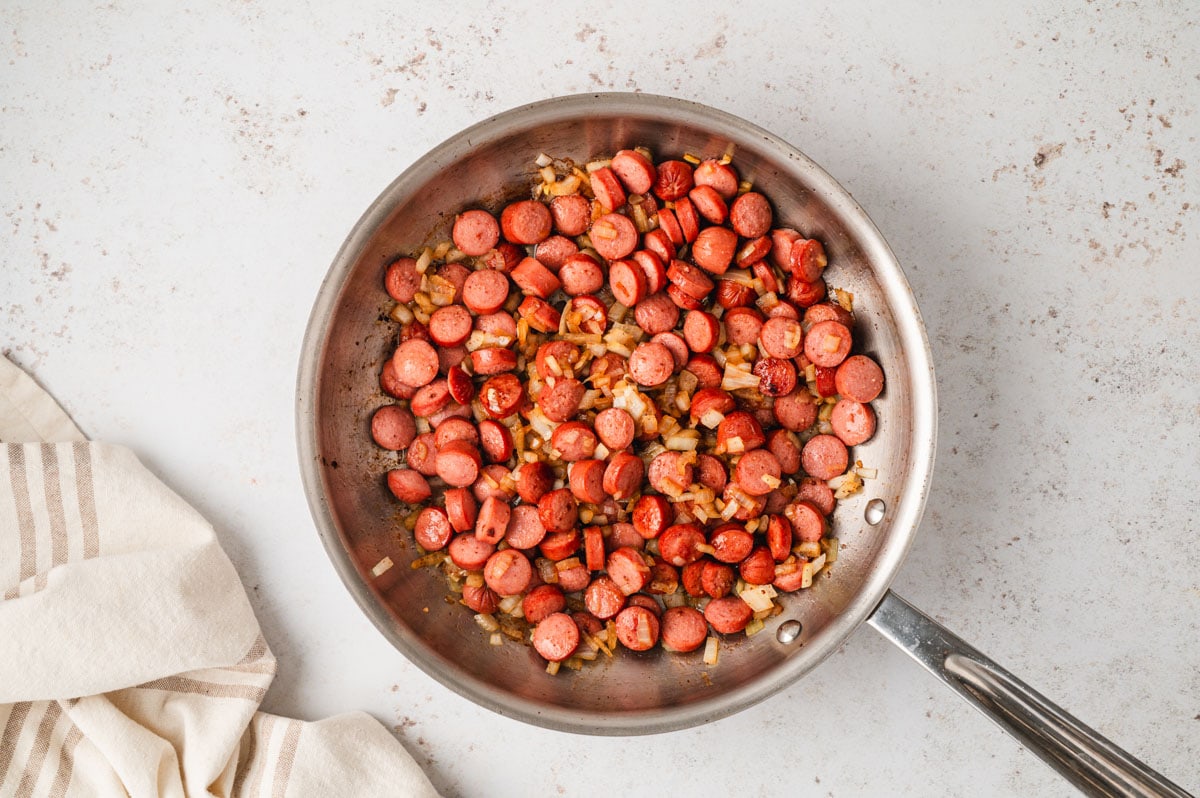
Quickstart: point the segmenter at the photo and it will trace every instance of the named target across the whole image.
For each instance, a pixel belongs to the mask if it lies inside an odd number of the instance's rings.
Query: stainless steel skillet
[[[1084,791],[1098,795],[1183,795],[1187,794],[1080,723],[888,590],[917,530],[932,473],[937,415],[933,366],[920,312],[898,262],[867,214],[829,175],[790,144],[743,120],[695,103],[648,95],[612,93],[563,97],[520,107],[465,129],[434,149],[393,182],[359,220],[340,250],[317,296],[303,345],[298,382],[297,423],[302,475],[316,524],[333,564],[362,609],[396,647],[435,679],[482,706],[520,720],[563,731],[611,735],[656,733],[701,724],[743,709],[794,682],[826,658],[865,620],[1018,738]],[[809,589],[793,595],[763,633],[725,645],[718,667],[704,668],[699,655],[625,654],[582,671],[546,676],[542,661],[526,646],[488,646],[467,611],[443,601],[444,586],[437,574],[407,568],[417,553],[398,525],[397,508],[380,479],[395,457],[374,447],[367,429],[371,412],[387,401],[378,388],[378,367],[394,346],[394,325],[381,318],[389,303],[380,286],[387,261],[433,239],[446,238],[455,212],[481,202],[499,207],[515,187],[528,186],[538,153],[578,159],[641,144],[658,153],[720,154],[733,144],[737,169],[774,202],[777,218],[824,242],[832,265],[829,281],[855,294],[857,342],[885,368],[888,389],[877,402],[878,433],[854,454],[879,473],[862,494],[840,503],[833,524],[843,546],[837,562]],[[386,555],[396,566],[376,576],[372,569]]]

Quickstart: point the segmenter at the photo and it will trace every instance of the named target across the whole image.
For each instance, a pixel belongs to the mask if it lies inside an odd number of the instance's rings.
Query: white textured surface
[[[370,3],[353,11],[285,2],[219,2],[167,12],[152,5],[4,2],[0,9],[0,228],[0,347],[47,386],[91,437],[124,443],[213,521],[242,575],[281,667],[266,708],[308,718],[361,707],[388,723],[447,795],[662,794],[717,795],[1070,795],[1057,776],[866,628],[805,680],[765,703],[707,727],[644,739],[570,737],[515,723],[471,706],[401,659],[358,612],[321,551],[299,485],[293,435],[293,386],[300,339],[315,290],[350,225],[393,177],[441,139],[491,113],[548,96],[599,89],[648,91],[695,99],[745,117],[793,142],[839,179],[872,215],[906,267],[932,339],[941,401],[938,463],[926,521],[895,586],[899,592],[1098,729],[1194,791],[1200,789],[1200,359],[1199,24],[1190,4],[1024,3],[966,12],[959,4],[776,3],[737,13],[729,3],[650,11],[644,2],[588,5]]]

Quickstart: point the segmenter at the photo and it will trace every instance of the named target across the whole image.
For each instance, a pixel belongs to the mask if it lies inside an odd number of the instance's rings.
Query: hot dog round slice
[[[848,328],[836,321],[822,321],[812,326],[805,337],[803,352],[814,365],[832,368],[838,366],[846,359],[852,344],[852,337]]]
[[[394,469],[388,472],[386,479],[388,487],[394,496],[401,501],[414,504],[422,503],[431,497],[431,490],[425,477],[420,473],[411,469]]]
[[[385,289],[391,298],[399,302],[407,304],[412,301],[415,295],[420,289],[421,275],[416,269],[416,259],[404,257],[395,261],[388,266],[385,275]]]
[[[552,218],[554,229],[563,235],[572,237],[581,235],[585,232],[590,221],[590,207],[587,199],[579,195],[563,195],[552,198],[549,208]]]
[[[708,632],[708,627],[703,615],[692,606],[671,607],[664,612],[660,621],[660,636],[663,647],[669,651],[684,653],[696,650],[705,642]]]
[[[785,512],[792,525],[794,536],[802,542],[817,542],[824,536],[827,528],[825,518],[818,507],[809,501],[801,500],[790,505],[786,508]]]
[[[639,490],[645,473],[645,466],[640,458],[627,452],[616,452],[610,457],[608,466],[605,471],[603,483],[604,491],[616,499],[627,499]]]
[[[624,189],[613,170],[609,167],[601,167],[591,172],[590,177],[590,185],[597,201],[609,212],[615,211],[626,203],[626,195]]]
[[[484,255],[499,242],[500,228],[495,218],[485,210],[472,209],[464,212],[457,217],[452,229],[452,239],[455,246],[466,255],[475,257]]]
[[[691,165],[684,161],[678,160],[669,160],[658,163],[657,172],[652,188],[654,195],[665,201],[674,201],[686,196],[693,186],[693,171]]]
[[[653,335],[673,329],[678,322],[679,310],[675,304],[666,293],[656,293],[649,296],[634,307],[634,319],[638,326],[648,334]]]
[[[453,563],[464,570],[473,571],[482,570],[486,564],[488,559],[495,550],[495,546],[478,539],[471,532],[454,536],[449,545],[449,554]]]
[[[775,562],[768,548],[760,546],[755,548],[747,558],[739,564],[739,575],[744,582],[753,585],[769,584],[775,579]]]
[[[692,260],[700,267],[713,274],[719,275],[725,273],[733,259],[737,245],[737,233],[725,227],[708,227],[701,231],[692,245]]]
[[[631,415],[625,409],[612,407],[601,411],[595,418],[594,428],[602,443],[611,451],[621,451],[632,445],[636,432],[635,422]]]
[[[708,186],[716,190],[721,197],[727,200],[731,199],[736,195],[739,185],[738,177],[732,166],[715,159],[706,159],[696,166],[693,177],[695,185]]]
[[[597,261],[588,255],[580,253],[569,257],[559,271],[558,276],[564,292],[571,296],[576,296],[595,293],[603,287],[605,280],[605,272]]]
[[[546,530],[540,519],[536,504],[520,504],[511,509],[508,525],[505,534],[505,538],[511,547],[518,549],[529,550],[538,546],[546,536]]]
[[[450,524],[456,532],[466,532],[474,529],[477,518],[478,505],[470,489],[466,488],[455,488],[445,491],[445,509]]]
[[[526,257],[511,271],[510,276],[526,295],[544,300],[549,298],[555,291],[562,287],[562,283],[557,275],[535,258],[531,257]]]
[[[842,398],[866,404],[877,398],[882,391],[884,382],[883,372],[875,361],[865,355],[855,355],[847,358],[838,366],[835,375],[835,384],[837,392]]]
[[[626,596],[609,576],[601,575],[592,580],[584,592],[584,603],[588,611],[596,617],[605,620],[615,617],[624,608],[626,601]]]
[[[603,502],[607,495],[603,488],[603,477],[608,464],[604,461],[595,459],[582,459],[570,465],[568,479],[568,486],[574,496],[581,502],[596,504]]]
[[[527,593],[522,603],[524,617],[530,623],[536,625],[553,613],[562,612],[566,607],[566,601],[562,589],[555,585],[543,584],[533,588]]]
[[[772,223],[772,211],[769,203],[763,195],[757,192],[747,192],[736,199],[730,208],[729,213],[730,224],[738,235],[748,239],[757,239],[764,238],[769,231]]]
[[[372,417],[371,424],[371,434],[376,443],[383,448],[395,451],[403,449],[410,445],[416,435],[416,425],[412,414],[409,410],[397,405],[385,405],[377,410]]]
[[[540,243],[550,235],[552,224],[551,212],[543,203],[533,200],[524,200],[512,203],[504,208],[501,215],[500,226],[504,236],[509,242],[520,245],[527,245]]]
[[[765,322],[760,333],[759,341],[763,348],[770,357],[784,359],[796,358],[801,352],[805,351],[803,327],[798,321],[782,317],[772,317]]]
[[[540,656],[551,662],[560,662],[571,656],[579,646],[580,632],[575,622],[570,616],[560,612],[555,612],[544,618],[533,630],[532,639],[533,646]]]
[[[497,271],[485,269],[472,272],[464,282],[463,293],[463,302],[470,311],[479,315],[495,313],[503,307],[509,296],[509,281],[505,275]]]
[[[468,442],[454,439],[439,448],[435,460],[436,474],[448,484],[457,487],[472,485],[478,477],[482,461],[478,450]]]
[[[538,502],[539,517],[547,532],[554,533],[566,532],[574,528],[578,520],[578,502],[568,489],[556,489],[548,492],[541,497]]]
[[[709,602],[704,611],[704,617],[713,630],[722,634],[733,634],[743,631],[753,616],[753,611],[741,598],[734,596],[728,596],[719,599],[715,599]]]
[[[780,486],[781,469],[778,459],[767,449],[759,448],[745,453],[739,460],[734,469],[734,477],[741,488],[751,496],[764,496]]]
[[[658,172],[652,163],[640,153],[627,149],[618,151],[611,160],[610,167],[631,194],[645,194],[651,190]]]
[[[546,417],[553,421],[562,422],[566,421],[577,413],[585,392],[584,384],[579,381],[571,378],[560,378],[555,380],[553,385],[547,385],[538,397],[538,403]]]
[[[723,197],[711,186],[703,185],[696,185],[689,194],[688,198],[695,210],[711,224],[718,225],[724,224],[729,213],[729,209]]]
[[[845,472],[849,463],[846,445],[834,435],[822,434],[813,437],[802,448],[802,465],[806,473],[816,478],[828,481]]]
[[[474,531],[476,538],[491,544],[497,544],[504,538],[510,521],[511,509],[509,505],[499,498],[493,496],[485,499],[480,506]],[[501,591],[497,590],[502,595],[508,595]]]
[[[742,525],[734,523],[727,523],[717,528],[709,541],[714,550],[713,557],[717,560],[724,563],[735,564],[740,562],[748,556],[754,547],[754,538]]]
[[[631,220],[621,214],[608,213],[594,221],[589,231],[589,238],[596,251],[607,260],[612,261],[627,257],[637,248],[639,237],[638,231]]]
[[[399,344],[391,360],[397,379],[404,384],[415,388],[419,388],[428,384],[435,379],[438,373],[439,363],[436,350],[426,341],[419,339],[411,339]]]
[[[416,524],[413,528],[413,537],[426,552],[441,551],[449,544],[455,530],[450,525],[450,521],[442,508],[424,508],[416,518]]]
[[[876,427],[875,415],[869,405],[848,399],[841,399],[835,404],[829,420],[835,434],[846,446],[853,446],[866,442],[874,435]]]
[[[424,433],[417,436],[407,449],[406,456],[406,462],[409,468],[425,476],[432,476],[436,474],[435,460],[437,451],[435,435],[431,433]]]
[[[589,459],[595,454],[597,443],[597,437],[591,426],[580,421],[574,421],[561,424],[553,432],[551,438],[551,448],[559,453],[560,458],[567,463]]]
[[[493,553],[489,558],[484,568],[484,577],[486,584],[500,596],[512,596],[519,595],[527,589],[532,581],[533,571],[529,560],[518,550],[510,548]]]
[[[642,538],[648,540],[657,538],[673,523],[675,516],[673,505],[663,496],[659,495],[648,494],[640,497],[634,505],[631,518],[633,527]]]
[[[617,639],[623,646],[633,651],[645,651],[654,647],[658,642],[660,630],[660,623],[656,615],[644,606],[628,606],[617,615],[615,622]]]
[[[610,264],[609,271],[609,285],[614,297],[618,302],[627,307],[633,307],[645,298],[647,294],[647,282],[646,273],[637,262],[630,260],[617,260]]]
[[[628,368],[630,376],[639,384],[648,387],[656,387],[663,384],[671,377],[675,367],[675,360],[670,350],[661,343],[648,342],[640,344],[634,349],[629,359]]]
[[[650,568],[637,550],[630,548],[618,548],[609,555],[606,564],[606,570],[613,581],[624,595],[628,596],[638,592],[650,581]]]

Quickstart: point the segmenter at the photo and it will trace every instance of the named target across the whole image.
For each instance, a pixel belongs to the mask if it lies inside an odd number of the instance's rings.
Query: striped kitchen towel
[[[235,571],[207,522],[158,480],[125,448],[88,442],[58,405],[21,370],[0,356],[0,796],[435,796],[434,790],[414,761],[379,723],[364,713],[351,713],[316,722],[301,722],[257,711],[275,672],[275,663]]]

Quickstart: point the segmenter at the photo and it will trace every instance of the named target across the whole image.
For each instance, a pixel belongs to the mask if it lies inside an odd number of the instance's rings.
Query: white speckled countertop
[[[300,488],[293,432],[294,381],[301,337],[316,289],[350,226],[392,178],[446,136],[493,113],[539,98],[591,90],[640,90],[697,100],[744,117],[796,144],[842,182],[869,212],[904,264],[930,331],[941,402],[937,469],[923,527],[894,588],[1085,721],[1190,790],[1200,790],[1200,265],[1200,20],[1187,3],[1020,2],[967,11],[960,4],[772,3],[735,13],[727,2],[654,10],[640,2],[548,8],[504,0],[470,4],[362,3],[357,10],[274,0],[213,2],[164,12],[151,3],[8,3],[0,4],[0,260],[0,349],[36,375],[92,437],[125,444],[211,520],[244,579],[281,669],[264,708],[307,718],[364,708],[390,727],[446,795],[833,795],[1069,795],[1063,780],[866,627],[808,677],[767,702],[702,728],[648,738],[606,739],[566,736],[504,719],[460,699],[400,657],[359,612],[322,552]]]

